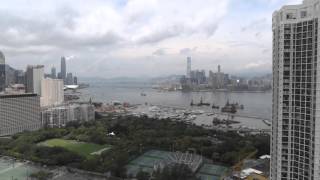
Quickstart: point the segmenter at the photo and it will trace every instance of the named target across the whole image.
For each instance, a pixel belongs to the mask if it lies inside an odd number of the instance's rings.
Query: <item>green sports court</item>
[[[203,164],[201,168],[199,170],[197,174],[197,176],[201,178],[203,180],[219,180],[224,174],[228,172],[228,168],[225,168],[227,167],[211,164]]]
[[[151,150],[146,152],[142,155],[133,160],[126,166],[128,176],[129,175],[135,176],[140,170],[150,173],[152,173],[154,166],[160,162],[171,158],[168,157],[173,157],[177,153],[166,151],[155,150]],[[201,163],[201,164],[196,172],[196,175],[203,180],[219,180],[228,172],[228,168],[223,166],[213,164],[205,163]]]

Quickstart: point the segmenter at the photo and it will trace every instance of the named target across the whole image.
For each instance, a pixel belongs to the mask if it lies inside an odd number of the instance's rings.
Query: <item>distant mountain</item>
[[[91,82],[95,82],[114,83],[152,83],[162,81],[172,81],[181,80],[179,79],[183,76],[181,75],[169,75],[169,76],[151,77],[120,77],[110,78],[92,77],[79,77],[79,82],[86,83]]]
[[[177,81],[178,83],[183,75],[170,75],[168,76],[156,77],[151,79],[151,81],[155,83],[156,82],[166,82],[171,81],[169,82],[174,82]]]
[[[268,75],[272,75],[273,74],[269,71],[263,71],[256,70],[252,70],[248,71],[239,73],[231,74],[234,75],[247,78],[258,77],[264,76],[270,74]]]
[[[92,82],[99,83],[97,82],[110,83],[126,84],[129,83],[150,83],[151,81],[151,79],[149,78],[141,78],[133,77],[135,78],[129,77],[120,77],[110,78],[92,77],[79,77],[79,81],[83,83],[88,83]]]

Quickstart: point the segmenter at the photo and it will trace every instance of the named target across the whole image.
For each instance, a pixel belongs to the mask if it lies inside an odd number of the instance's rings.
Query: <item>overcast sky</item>
[[[185,74],[186,68],[186,56],[192,56],[192,69],[216,70],[217,65],[221,64],[223,71],[234,74],[245,74],[257,72],[271,72],[271,45],[272,41],[271,30],[272,12],[283,5],[301,3],[302,0],[31,0],[9,0],[1,3],[0,12],[0,50],[5,54],[7,63],[15,68],[24,69],[27,64],[45,64],[47,72],[53,65],[60,71],[60,57],[65,55],[68,59],[67,64],[68,71],[73,71],[76,75],[90,77],[94,76],[108,78],[130,76],[134,77],[159,76],[174,74]]]

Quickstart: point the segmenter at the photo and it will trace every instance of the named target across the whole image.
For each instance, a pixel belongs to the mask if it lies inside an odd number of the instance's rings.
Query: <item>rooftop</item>
[[[0,99],[12,98],[25,97],[35,97],[39,95],[31,93],[26,93],[24,94],[0,94]]]

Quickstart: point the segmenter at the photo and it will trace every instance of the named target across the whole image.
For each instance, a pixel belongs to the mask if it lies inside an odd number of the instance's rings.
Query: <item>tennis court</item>
[[[155,150],[151,150],[147,152],[143,155],[146,156],[151,157],[159,159],[164,159],[168,157],[171,153],[172,152],[163,151]]]
[[[132,161],[126,166],[127,170],[127,174],[130,174],[134,176],[141,170],[151,173],[153,170],[154,165],[158,163],[160,161],[168,157],[171,153],[172,152],[154,150],[150,150]]]
[[[153,168],[140,166],[134,165],[130,165],[130,164],[126,166],[128,176],[130,174],[134,176],[141,170],[145,172],[151,173],[153,172]]]
[[[150,157],[143,155],[130,162],[130,164],[135,165],[147,167],[153,167],[153,165],[157,163],[160,160],[157,158]]]
[[[11,179],[18,180],[26,180],[30,174],[37,171],[38,170],[34,167],[29,166],[27,163],[21,162],[17,162],[10,159],[4,158],[0,158],[0,174],[1,180],[13,180]]]
[[[166,160],[169,156],[173,154],[173,152],[156,150],[150,150],[145,153],[137,158],[133,160],[126,166],[127,170],[127,174],[130,175],[134,176],[141,170],[145,171],[146,172],[152,173],[154,166],[155,165],[159,162],[163,160]],[[201,165],[199,170],[198,170],[196,175],[202,179],[200,180],[218,180],[228,171],[227,167],[212,164],[208,164],[206,163],[202,165]]]
[[[201,178],[201,180],[219,180],[220,178],[221,177],[227,173],[228,169],[227,167],[217,165],[209,164],[203,164],[199,171],[198,170],[197,176]]]

